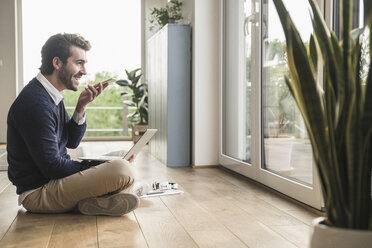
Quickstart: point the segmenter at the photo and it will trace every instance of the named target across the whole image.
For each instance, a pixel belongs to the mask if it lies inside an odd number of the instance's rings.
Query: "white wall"
[[[141,0],[141,29],[142,27],[141,34],[141,66],[142,72],[144,75],[141,79],[147,81],[146,66],[147,50],[146,43],[149,38],[151,38],[152,35],[158,31],[156,30],[150,31],[149,29],[150,27],[149,16],[151,12],[151,9],[156,8],[154,7],[158,8],[164,6],[167,2],[167,0]]]
[[[221,54],[220,25],[220,12],[221,0],[195,0],[194,4],[193,43],[193,63],[192,102],[192,161],[194,166],[215,165],[219,164],[218,158],[219,152],[219,93]]]
[[[202,166],[215,165],[219,164],[218,158],[219,152],[219,90],[221,55],[220,24],[221,0],[183,0],[183,15],[190,23],[192,30],[192,149],[192,165],[197,166]],[[142,61],[142,67],[145,73],[146,48],[144,43],[153,33],[148,30],[148,23],[144,22],[148,16],[150,8],[162,6],[166,4],[167,0],[142,0],[142,18],[144,30],[142,32]]]
[[[20,27],[21,16],[19,15],[21,8],[21,0],[1,0],[0,3],[0,90],[0,143],[6,143],[6,124],[7,114],[10,106],[16,97],[18,92],[21,87],[18,87],[22,81],[23,84],[21,63],[19,63],[22,53],[19,42],[21,39],[21,30],[17,27]]]

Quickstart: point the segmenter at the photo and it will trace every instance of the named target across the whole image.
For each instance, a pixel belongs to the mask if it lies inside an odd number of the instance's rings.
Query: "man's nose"
[[[87,73],[85,66],[82,66],[81,70],[79,71],[84,75],[88,74]]]

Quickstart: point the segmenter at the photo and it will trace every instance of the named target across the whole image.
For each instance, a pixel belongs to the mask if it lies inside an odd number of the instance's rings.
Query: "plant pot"
[[[283,174],[288,174],[292,172],[294,168],[292,166],[292,159],[293,143],[296,139],[292,136],[283,137],[265,138],[266,154],[265,161],[266,169]]]
[[[132,139],[134,143],[138,143],[137,142],[147,130],[148,128],[148,124],[132,124]]]
[[[352,247],[365,248],[372,248],[372,230],[360,230],[331,227],[327,225],[323,224],[325,219],[324,217],[320,217],[313,220],[313,231],[312,235],[310,239],[310,248],[348,248]]]

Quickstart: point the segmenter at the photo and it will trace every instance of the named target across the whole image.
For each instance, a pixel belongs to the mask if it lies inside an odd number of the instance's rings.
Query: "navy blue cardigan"
[[[67,152],[66,148],[76,148],[79,144],[86,130],[86,123],[79,125],[69,117],[62,100],[57,107],[51,97],[39,81],[35,77],[21,92],[9,110],[7,122],[8,127],[7,131],[8,173],[9,180],[17,187],[17,195],[29,190],[37,188],[47,183],[52,179],[57,179],[65,177],[86,169],[91,167],[87,164],[71,160]]]

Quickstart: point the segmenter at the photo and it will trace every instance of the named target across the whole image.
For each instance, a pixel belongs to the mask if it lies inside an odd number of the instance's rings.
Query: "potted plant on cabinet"
[[[128,72],[126,69],[127,79],[125,80],[119,80],[115,82],[119,85],[125,87],[124,90],[121,94],[122,95],[128,96],[128,99],[122,102],[129,107],[133,107],[134,111],[128,114],[127,118],[132,125],[132,138],[135,144],[139,139],[146,131],[148,127],[148,87],[146,83],[141,83],[140,80],[143,74],[141,72],[141,68],[139,68]]]
[[[315,0],[309,0],[313,15],[312,17],[314,32],[310,39],[309,47],[304,44],[294,24],[281,0],[273,0],[279,16],[286,38],[286,46],[290,76],[285,78],[287,84],[295,100],[304,119],[312,145],[315,163],[319,173],[326,210],[327,217],[314,223],[314,231],[311,240],[311,247],[372,247],[372,211],[371,188],[372,150],[372,80],[371,57],[368,58],[369,65],[363,64],[362,51],[363,41],[369,41],[369,54],[372,54],[372,40],[371,35],[366,39],[361,38],[372,28],[372,1],[364,0],[364,13],[366,25],[361,29],[352,31],[353,0],[342,0],[342,41],[338,40],[334,32],[330,31],[322,17]],[[316,82],[321,69],[323,77],[322,82]],[[362,69],[368,71],[366,78],[362,78]]]
[[[181,13],[182,2],[178,0],[172,0],[163,8],[155,8],[151,9],[151,11],[149,21],[151,25],[150,27],[150,31],[151,31],[157,26],[159,26],[159,30],[160,29],[164,26],[169,23],[175,23],[178,21],[183,19],[183,17]]]

